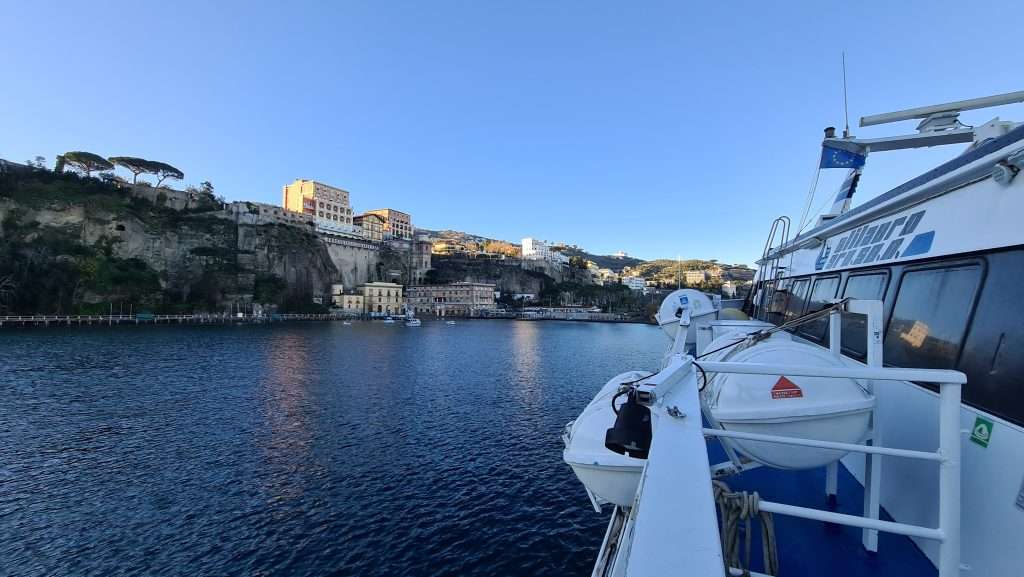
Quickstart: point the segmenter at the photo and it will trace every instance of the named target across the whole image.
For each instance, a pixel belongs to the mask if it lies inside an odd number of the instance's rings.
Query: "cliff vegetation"
[[[240,225],[230,219],[211,190],[192,190],[193,199],[182,209],[171,208],[168,195],[182,192],[131,185],[69,173],[56,173],[37,168],[0,173],[0,314],[79,314],[145,310],[155,312],[215,312],[261,304],[288,311],[312,309],[312,294],[322,292],[338,273],[325,250],[313,234],[283,225]]]

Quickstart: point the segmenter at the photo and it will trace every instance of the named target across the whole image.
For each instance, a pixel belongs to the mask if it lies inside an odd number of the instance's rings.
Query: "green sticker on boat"
[[[991,438],[993,427],[993,422],[981,417],[977,417],[974,424],[971,435],[971,441],[983,447],[988,447]]]

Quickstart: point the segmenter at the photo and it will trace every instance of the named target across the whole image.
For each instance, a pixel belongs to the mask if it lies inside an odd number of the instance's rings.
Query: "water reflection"
[[[542,396],[542,383],[535,378],[545,357],[541,344],[541,330],[538,325],[539,321],[520,321],[513,324],[512,339],[512,355],[516,377],[510,384],[510,391],[524,409],[536,409]]]
[[[311,380],[311,371],[316,370],[316,364],[308,337],[300,332],[281,332],[273,336],[268,344],[264,377],[261,383],[261,390],[263,413],[267,434],[261,445],[268,467],[268,473],[263,479],[263,487],[272,503],[301,498],[303,492],[301,473],[312,465],[308,460],[313,437],[310,419],[310,393],[308,389]]]

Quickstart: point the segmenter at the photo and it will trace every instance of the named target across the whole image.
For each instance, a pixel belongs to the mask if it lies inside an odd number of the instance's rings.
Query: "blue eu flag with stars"
[[[852,152],[842,149],[823,145],[823,149],[820,164],[820,168],[856,168],[863,167],[866,159],[865,155]]]

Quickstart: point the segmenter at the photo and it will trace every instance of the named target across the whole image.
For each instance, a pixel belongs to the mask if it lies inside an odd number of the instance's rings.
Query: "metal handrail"
[[[759,502],[763,511],[858,527],[864,530],[863,540],[866,548],[874,551],[877,547],[877,531],[937,540],[939,544],[939,577],[955,577],[959,575],[961,510],[960,505],[961,470],[960,415],[963,385],[967,383],[966,375],[959,371],[940,369],[919,369],[882,366],[882,302],[875,300],[850,300],[846,306],[848,311],[867,315],[866,345],[868,365],[835,367],[719,361],[701,361],[700,367],[708,373],[803,376],[856,379],[885,383],[913,381],[939,384],[939,447],[935,452],[909,450],[880,446],[872,412],[870,444],[837,443],[828,441],[703,428],[704,435],[820,448],[862,452],[867,455],[864,483],[865,491],[865,513],[862,517],[766,501]],[[882,455],[939,462],[938,528],[933,528],[878,519],[881,468],[879,459]],[[829,314],[830,352],[841,359],[841,317],[838,309]],[[834,488],[836,471],[834,463],[828,469],[828,485]]]

